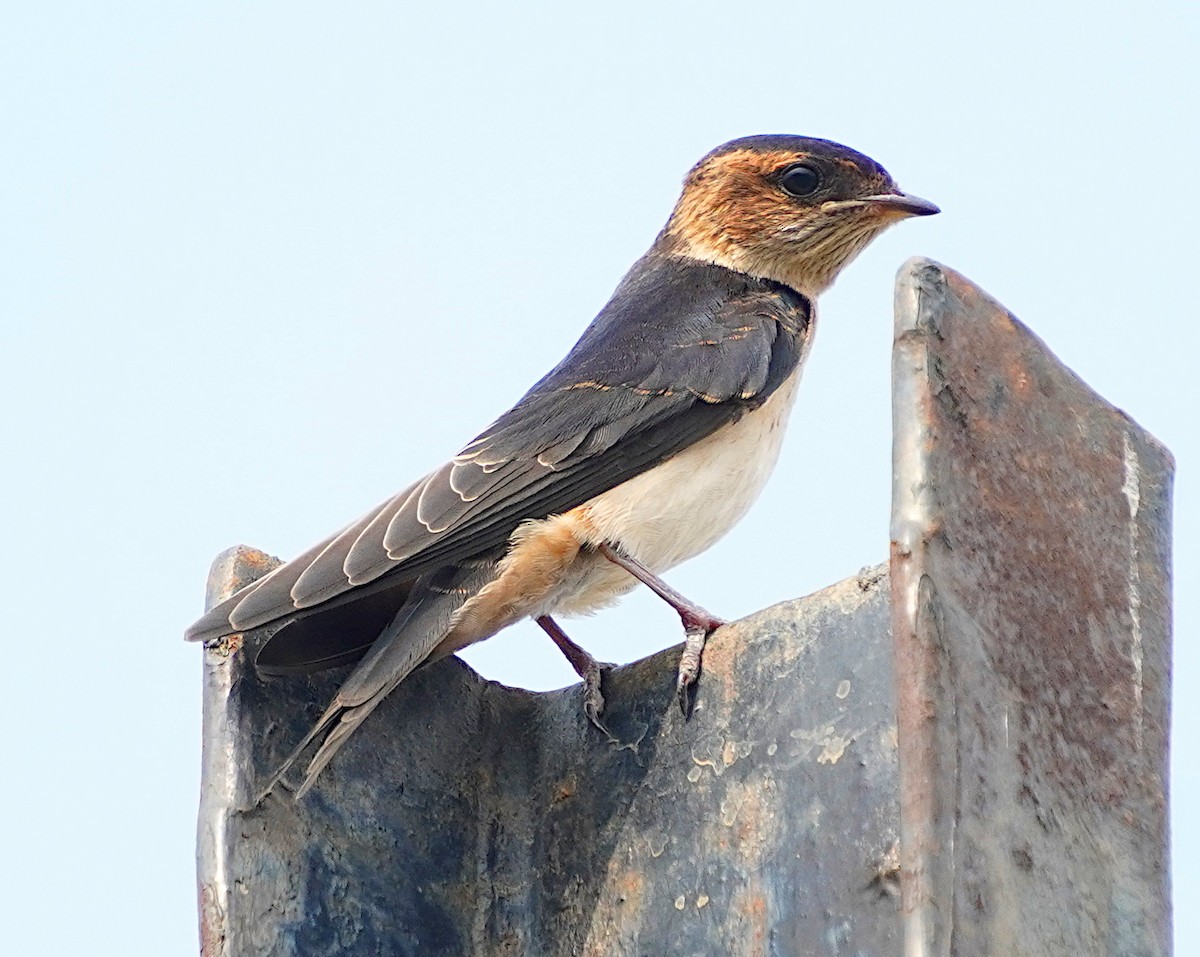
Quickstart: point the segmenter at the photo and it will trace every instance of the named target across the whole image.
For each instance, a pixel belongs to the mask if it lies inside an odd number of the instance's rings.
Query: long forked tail
[[[444,568],[418,579],[404,604],[347,679],[317,723],[285,760],[260,793],[256,804],[265,798],[315,740],[327,729],[332,728],[317,749],[306,770],[304,780],[293,796],[298,801],[312,786],[321,772],[358,727],[393,689],[427,659],[450,631],[460,607],[495,576],[495,561],[490,557],[465,561],[456,566]]]

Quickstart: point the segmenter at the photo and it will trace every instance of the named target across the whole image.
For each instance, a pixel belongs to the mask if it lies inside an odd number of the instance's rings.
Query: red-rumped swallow
[[[705,637],[722,622],[676,594],[656,576],[710,547],[740,519],[758,495],[775,464],[814,330],[814,300],[876,235],[897,220],[939,212],[933,203],[901,192],[887,172],[871,158],[832,142],[787,134],[736,139],[707,154],[687,175],[682,194],[665,227],[566,357],[452,460],[347,527],[210,610],[186,632],[191,640],[208,640],[283,622],[255,659],[267,674],[307,673],[359,660],[321,719],[272,780],[272,786],[316,737],[331,728],[316,752],[296,796],[300,797],[359,724],[412,671],[531,616],[550,634],[585,681],[585,706],[590,720],[600,725],[600,666],[550,618],[603,609],[642,580],[679,610],[688,636],[677,682],[685,713]]]

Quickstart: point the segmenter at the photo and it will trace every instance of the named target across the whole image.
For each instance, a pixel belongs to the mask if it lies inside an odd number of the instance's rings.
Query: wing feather
[[[520,522],[568,510],[670,457],[765,401],[801,362],[811,327],[809,302],[789,288],[706,264],[674,260],[652,253],[634,269],[568,356],[517,403],[445,465],[338,533],[210,612],[188,631],[191,638],[213,637],[353,599],[354,592],[371,593],[502,545]]]

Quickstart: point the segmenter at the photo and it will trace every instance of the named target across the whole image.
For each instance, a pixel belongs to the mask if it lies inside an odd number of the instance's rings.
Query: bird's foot
[[[616,666],[609,663],[597,661],[591,654],[570,639],[556,622],[548,615],[537,617],[536,622],[551,638],[562,652],[584,683],[584,712],[589,722],[608,737],[613,737],[600,719],[606,705],[602,689],[603,674]]]
[[[606,704],[602,689],[603,677],[605,672],[612,670],[615,665],[591,659],[582,676],[584,685],[584,713],[590,723],[596,728],[610,738],[611,734],[601,719]]]
[[[677,694],[681,709],[686,719],[691,714],[695,684],[699,676],[703,649],[708,636],[726,622],[684,597],[643,564],[607,542],[597,546],[600,553],[649,587],[679,614],[686,633],[685,644],[679,667],[677,682]]]
[[[706,614],[703,624],[684,618],[686,637],[678,668],[676,689],[678,702],[685,720],[691,717],[697,683],[701,670],[703,650],[709,635],[725,622]]]

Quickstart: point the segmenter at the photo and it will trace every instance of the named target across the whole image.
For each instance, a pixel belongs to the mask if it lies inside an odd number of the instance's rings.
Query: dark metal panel
[[[200,875],[206,954],[581,955],[895,955],[899,953],[895,739],[886,579],[880,568],[803,600],[778,606],[720,630],[710,641],[694,716],[685,724],[673,697],[677,648],[615,671],[606,682],[611,743],[583,719],[579,687],[538,695],[487,682],[453,658],[422,670],[389,697],[300,803],[282,789],[255,808],[249,795],[317,717],[344,672],[320,678],[262,679],[247,663],[262,635],[250,632],[241,646],[207,651],[205,791],[201,809]],[[268,564],[247,550],[253,569],[218,560],[215,590]]]
[[[899,708],[906,955],[1163,955],[1171,951],[1167,847],[1167,756],[1170,632],[1170,455],[1155,440],[1068,371],[1031,332],[964,278],[931,261],[913,260],[902,269],[897,287],[892,579]]]

